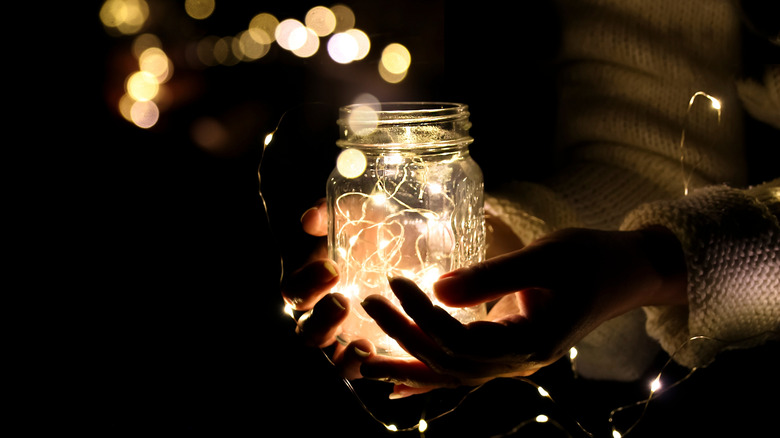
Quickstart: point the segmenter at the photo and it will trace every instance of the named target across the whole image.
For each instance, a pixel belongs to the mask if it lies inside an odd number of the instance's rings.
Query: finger
[[[350,380],[358,379],[363,377],[360,370],[362,364],[376,355],[376,351],[374,346],[370,341],[363,339],[359,339],[350,343],[344,348],[337,349],[337,353],[334,356],[334,362],[341,376]]]
[[[383,331],[398,342],[401,347],[410,354],[428,364],[437,364],[444,360],[443,353],[435,343],[418,326],[397,308],[385,297],[378,295],[370,295],[361,304],[368,315],[372,317]]]
[[[508,293],[533,287],[542,289],[551,288],[556,280],[562,273],[555,270],[560,265],[555,263],[553,251],[549,248],[539,245],[531,245],[520,250],[490,259],[470,267],[461,268],[443,275],[433,286],[434,292],[437,298],[446,305],[454,307],[465,307],[483,303],[500,298]]]
[[[340,329],[340,326],[346,318],[349,312],[349,300],[344,296],[336,292],[325,297],[318,302],[311,311],[303,315],[298,321],[296,331],[303,339],[306,344],[317,347],[324,347],[333,343]]]
[[[401,277],[389,278],[390,287],[398,298],[405,312],[413,319],[415,323],[447,352],[453,352],[452,344],[463,338],[465,329],[463,325],[453,317],[445,310],[438,306],[434,306],[426,294],[411,280]]]
[[[294,306],[296,310],[309,310],[323,296],[331,290],[338,280],[338,269],[336,265],[333,261],[326,259],[319,259],[308,263],[297,270],[289,274],[285,274],[281,283],[281,288],[282,294],[285,300]]]
[[[389,396],[390,399],[399,399],[415,395],[429,392],[440,387],[441,386],[421,386],[417,387],[413,386],[409,386],[404,384],[395,384],[392,392]]]
[[[360,366],[361,375],[366,378],[393,382],[397,385],[402,385],[406,387],[419,388],[424,388],[451,387],[459,385],[461,382],[453,376],[445,375],[435,372],[421,361],[414,359],[403,359],[377,355],[366,361]]]
[[[314,236],[327,236],[327,204],[323,198],[314,206],[305,211],[301,217],[301,223],[304,230],[307,233]]]

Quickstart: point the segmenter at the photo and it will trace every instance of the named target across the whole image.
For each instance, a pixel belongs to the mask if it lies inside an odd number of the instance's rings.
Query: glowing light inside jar
[[[465,105],[453,104],[382,103],[371,101],[342,108],[339,121],[341,153],[328,183],[329,255],[340,267],[339,282],[331,290],[351,297],[353,310],[343,324],[339,339],[343,344],[362,337],[372,341],[380,354],[407,355],[394,340],[388,337],[360,306],[362,300],[377,293],[398,304],[388,282],[389,277],[403,276],[412,280],[439,306],[433,295],[432,286],[445,272],[481,261],[484,256],[483,184],[481,171],[467,152],[472,139],[466,134],[470,125]],[[470,308],[444,308],[464,324],[484,317],[485,306]]]

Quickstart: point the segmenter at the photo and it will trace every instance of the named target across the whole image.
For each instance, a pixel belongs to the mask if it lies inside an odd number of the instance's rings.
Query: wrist
[[[688,304],[687,293],[687,269],[683,249],[677,237],[667,228],[660,226],[650,226],[636,231],[640,236],[641,247],[651,267],[660,280],[655,291],[647,296],[644,305],[684,305]]]

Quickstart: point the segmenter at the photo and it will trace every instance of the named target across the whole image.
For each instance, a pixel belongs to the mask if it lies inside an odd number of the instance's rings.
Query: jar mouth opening
[[[416,102],[398,101],[347,105],[340,109],[338,123],[340,130],[340,138],[337,144],[343,147],[354,146],[396,148],[431,148],[450,147],[470,144],[473,140],[468,133],[470,126],[468,106],[460,103],[426,101]]]
[[[381,125],[426,123],[450,120],[468,119],[469,115],[468,106],[460,103],[424,101],[420,102],[396,101],[392,102],[364,103],[351,104],[340,108],[340,115],[338,123],[342,125],[357,117],[361,119],[375,117],[377,123]]]

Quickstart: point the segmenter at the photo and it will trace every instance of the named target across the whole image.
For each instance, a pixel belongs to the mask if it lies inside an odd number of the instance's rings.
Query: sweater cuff
[[[693,368],[708,365],[720,350],[758,345],[770,338],[777,338],[780,327],[780,231],[777,218],[766,201],[776,199],[777,188],[770,185],[758,197],[754,191],[744,191],[722,186],[707,187],[696,191],[681,199],[646,204],[636,209],[627,216],[620,229],[632,230],[653,226],[663,226],[673,232],[680,241],[686,259],[688,286],[688,306],[650,306],[645,308],[647,319],[646,328],[649,335],[658,340],[663,349],[682,365]]]

